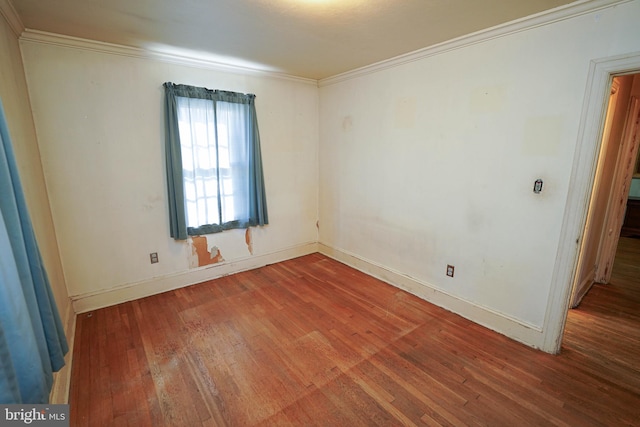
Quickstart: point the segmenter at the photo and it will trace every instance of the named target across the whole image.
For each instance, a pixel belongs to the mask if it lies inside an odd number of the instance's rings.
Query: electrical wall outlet
[[[150,261],[153,265],[153,263],[158,263],[159,261],[157,252],[153,252],[155,253],[150,253]]]
[[[455,267],[452,265],[447,265],[447,269],[446,272],[447,276],[452,277],[454,277],[454,271]]]

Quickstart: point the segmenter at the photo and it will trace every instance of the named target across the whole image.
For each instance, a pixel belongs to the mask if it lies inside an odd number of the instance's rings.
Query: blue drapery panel
[[[24,199],[2,106],[0,101],[0,294],[0,403],[47,403],[53,382],[53,373],[64,366],[64,355],[69,351],[62,324],[42,261]]]
[[[165,151],[167,174],[171,237],[180,240],[186,239],[188,235],[208,234],[230,229],[268,224],[268,219],[258,125],[255,107],[255,96],[170,83],[165,83]]]

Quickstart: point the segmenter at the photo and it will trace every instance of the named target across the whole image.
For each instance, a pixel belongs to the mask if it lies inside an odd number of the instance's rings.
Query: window
[[[236,228],[268,224],[260,148],[260,143],[255,110],[255,96],[169,83],[165,83],[166,107],[166,150],[171,226],[171,236],[177,239],[186,239],[188,235],[208,234]]]

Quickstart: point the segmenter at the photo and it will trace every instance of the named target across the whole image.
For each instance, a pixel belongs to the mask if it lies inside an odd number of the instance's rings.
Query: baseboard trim
[[[423,282],[343,250],[320,243],[309,243],[267,254],[200,268],[172,275],[152,279],[100,292],[76,296],[72,300],[74,314],[70,320],[67,313],[67,322],[71,336],[70,341],[69,363],[56,376],[54,390],[57,401],[66,401],[68,397],[73,339],[75,328],[75,315],[97,309],[165,292],[248,270],[318,252],[401,289],[474,322],[529,346],[548,352],[556,350],[544,348],[544,329],[510,317],[504,314],[448,294],[428,283]]]
[[[69,303],[64,317],[64,328],[67,339],[69,350],[65,358],[65,365],[61,370],[54,374],[54,380],[49,401],[52,404],[67,404],[69,396],[71,377],[74,342],[75,342],[76,314],[71,303]]]
[[[318,251],[327,256],[412,294],[420,298],[459,315],[474,322],[531,347],[552,353],[553,349],[544,349],[544,333],[543,329],[535,325],[528,324],[518,319],[511,318],[506,315],[448,294],[427,283],[415,279],[396,271],[340,249],[319,243]]]
[[[75,312],[79,314],[93,310],[110,306],[200,283],[227,275],[262,267],[267,265],[318,252],[318,243],[312,242],[262,255],[252,256],[246,258],[193,269],[175,274],[150,279],[98,292],[79,295],[72,297],[72,302]]]

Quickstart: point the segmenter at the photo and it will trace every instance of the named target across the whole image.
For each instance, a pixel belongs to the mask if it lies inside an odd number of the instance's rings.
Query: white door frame
[[[596,215],[597,206],[595,205],[596,201],[605,195],[608,199],[611,185],[610,181],[603,183],[602,177],[605,160],[609,160],[605,154],[610,141],[610,134],[613,122],[613,118],[617,108],[617,98],[619,94],[619,80],[614,79],[611,86],[611,90],[605,114],[601,142],[594,179],[593,187],[588,208],[583,236],[581,241],[570,303],[570,307],[574,308],[578,305],[582,298],[590,289],[595,279],[596,272],[596,268],[593,264],[587,265],[586,254],[597,245],[598,249],[596,256],[596,262],[600,251],[601,241],[600,233],[595,232],[599,230],[593,230],[593,222]],[[605,187],[601,187],[604,183]]]
[[[604,122],[604,118],[609,98],[609,92],[613,76],[640,70],[640,52],[591,61],[570,180],[560,237],[545,316],[542,349],[549,352],[556,353],[560,351],[570,300],[590,199],[593,187]]]

